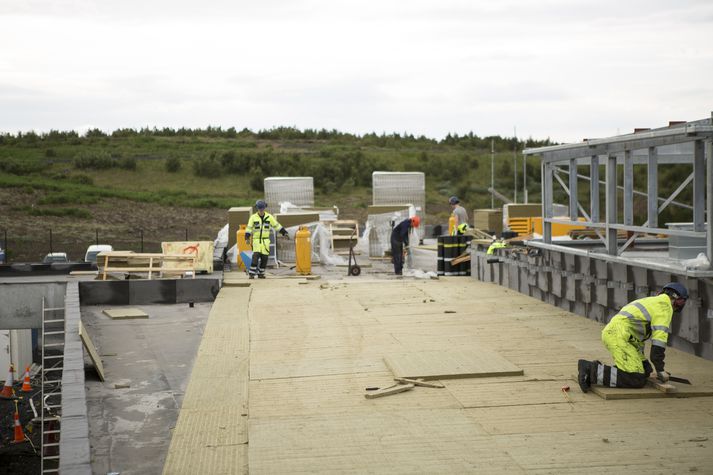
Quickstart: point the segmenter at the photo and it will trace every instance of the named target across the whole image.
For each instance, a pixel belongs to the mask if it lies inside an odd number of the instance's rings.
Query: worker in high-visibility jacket
[[[468,230],[468,224],[466,223],[461,223],[454,227],[453,230],[452,235],[455,236],[460,235],[464,235]]]
[[[507,247],[507,243],[502,239],[498,240],[496,240],[491,243],[486,252],[487,255],[493,255],[495,250],[498,249],[505,248]]]
[[[605,365],[598,361],[578,360],[578,382],[583,392],[587,392],[593,384],[610,387],[631,388],[640,388],[644,386],[648,377],[655,369],[657,378],[662,382],[668,381],[670,374],[664,370],[665,351],[670,331],[673,314],[682,311],[688,298],[688,291],[682,284],[674,282],[664,285],[661,292],[655,296],[638,299],[624,306],[610,321],[602,331],[602,341],[614,359],[614,366]],[[647,339],[651,339],[650,362],[645,357],[644,346]]]
[[[289,239],[289,235],[285,229],[271,214],[265,211],[267,204],[262,200],[258,200],[255,205],[258,211],[250,216],[246,229],[245,240],[249,245],[252,237],[252,245],[253,253],[251,263],[248,272],[250,279],[254,279],[256,276],[261,279],[265,278],[265,271],[269,257],[270,241],[270,230],[273,229]]]

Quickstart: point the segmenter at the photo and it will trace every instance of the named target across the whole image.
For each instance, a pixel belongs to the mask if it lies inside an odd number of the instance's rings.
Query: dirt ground
[[[39,422],[32,424],[34,414],[28,400],[28,395],[32,398],[35,408],[39,411],[41,398],[39,381],[39,377],[32,380],[33,391],[29,393],[23,393],[21,389],[22,383],[22,373],[19,380],[13,387],[17,396],[23,398],[18,401],[18,408],[20,416],[20,422],[26,436],[31,440],[17,444],[13,444],[14,436],[14,420],[15,404],[13,400],[0,399],[0,474],[33,475],[39,473],[41,464],[39,455],[40,441],[40,432],[41,428]]]

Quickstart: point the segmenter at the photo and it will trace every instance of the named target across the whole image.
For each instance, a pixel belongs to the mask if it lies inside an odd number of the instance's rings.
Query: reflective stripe
[[[648,322],[651,322],[652,318],[649,312],[648,311],[641,303],[637,302],[633,302],[632,305],[633,305],[641,311]]]
[[[610,376],[610,387],[616,387],[617,385],[617,368],[615,367],[611,367]]]
[[[599,364],[601,365],[597,365],[597,379],[596,384],[603,385],[604,371],[604,365]]]
[[[639,319],[630,313],[626,311],[620,311],[619,314],[624,316],[637,325],[631,329],[638,332],[638,339],[642,340],[645,334],[644,323]]]
[[[655,331],[662,331],[666,333],[670,333],[670,331],[669,327],[660,325],[656,325],[658,326],[652,326],[652,330]]]
[[[666,343],[663,342],[655,339],[652,339],[652,344],[653,346],[657,346],[665,348],[667,346]]]

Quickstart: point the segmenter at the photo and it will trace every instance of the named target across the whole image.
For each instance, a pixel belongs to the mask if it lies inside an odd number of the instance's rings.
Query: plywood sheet
[[[142,319],[149,318],[148,314],[142,310],[137,308],[117,308],[113,309],[107,309],[103,310],[103,313],[113,319]]]
[[[439,379],[522,375],[524,371],[496,353],[486,349],[482,349],[475,351],[439,351],[417,352],[387,355],[383,360],[396,377],[407,378]]]
[[[91,359],[96,369],[98,374],[101,381],[105,380],[103,365],[100,357],[89,335],[83,325],[81,321],[79,321],[79,335],[85,348]]]
[[[213,271],[214,241],[178,241],[176,242],[162,242],[161,244],[163,253],[173,255],[189,255],[195,257],[195,271],[204,271],[211,274]],[[184,269],[185,265],[179,262],[165,261],[162,266],[163,269]]]
[[[634,399],[667,398],[683,398],[713,396],[713,388],[710,387],[706,388],[686,385],[684,384],[675,384],[676,392],[666,393],[658,389],[650,387],[646,387],[638,389],[622,388],[612,388],[601,386],[592,386],[592,392],[607,400]]]

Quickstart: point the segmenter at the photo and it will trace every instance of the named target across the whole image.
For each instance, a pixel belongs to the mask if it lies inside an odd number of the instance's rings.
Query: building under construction
[[[488,255],[489,242],[476,239],[460,262],[470,261],[472,277],[437,276],[437,246],[416,234],[411,251],[411,270],[395,277],[390,263],[364,242],[360,254],[349,236],[346,251],[336,249],[345,223],[322,219],[309,198],[311,182],[299,181],[307,198],[293,218],[322,237],[308,276],[280,260],[280,245],[271,246],[274,265],[264,280],[250,280],[238,267],[241,252],[235,252],[233,268],[196,276],[196,268],[165,267],[170,256],[107,255],[100,272],[68,274],[53,266],[54,275],[39,275],[24,268],[7,269],[0,279],[0,328],[37,333],[33,384],[42,402],[31,422],[40,437],[35,450],[45,473],[384,473],[404,472],[483,473],[710,472],[713,465],[713,320],[710,308],[713,247],[713,224],[706,214],[713,209],[712,120],[707,119],[615,137],[524,151],[527,156],[540,156],[542,167],[541,229]],[[665,368],[693,383],[631,389],[598,387],[586,394],[577,387],[577,359],[612,361],[600,338],[602,326],[623,304],[655,293],[670,280],[685,284],[691,295],[683,312],[674,319]],[[374,212],[403,218],[423,210],[425,203],[418,203],[422,174],[402,178],[414,182],[408,203],[379,203],[375,185]],[[658,164],[686,165],[693,171],[672,196],[658,196]],[[659,224],[659,213],[672,204],[691,208],[691,223]],[[564,225],[585,229],[591,239],[560,239],[555,231]],[[636,216],[633,204],[636,193],[646,193],[647,216]],[[635,189],[635,167],[647,167],[647,190]],[[391,176],[376,176],[380,197]],[[387,215],[370,221],[375,226],[391,226]],[[685,187],[693,187],[691,202],[681,201]],[[7,412],[17,398],[12,396],[0,406]],[[287,181],[275,180],[275,193],[281,192]],[[362,240],[382,233],[364,231]],[[329,263],[321,261],[330,248]]]

